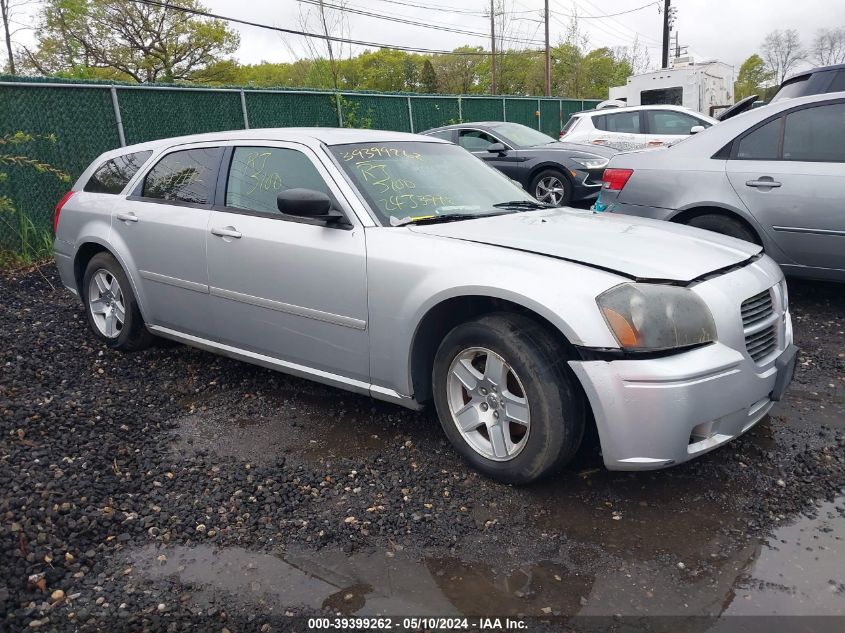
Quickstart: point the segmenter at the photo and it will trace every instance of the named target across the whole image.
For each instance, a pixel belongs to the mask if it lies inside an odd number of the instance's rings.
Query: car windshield
[[[452,144],[417,141],[348,144],[328,147],[331,152],[376,213],[383,224],[391,226],[448,216],[450,220],[513,212],[528,208],[527,204],[541,206],[515,183],[465,150]]]
[[[491,126],[492,131],[499,134],[518,146],[525,147],[534,147],[548,144],[557,140],[552,138],[545,134],[529,127],[520,124],[512,123],[502,123]]]

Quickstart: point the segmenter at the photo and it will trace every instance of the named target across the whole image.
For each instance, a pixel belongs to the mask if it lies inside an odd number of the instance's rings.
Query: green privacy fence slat
[[[462,120],[466,122],[479,121],[500,121],[504,120],[503,110],[501,98],[464,98],[462,101]]]
[[[556,139],[557,139],[560,131],[560,108],[561,102],[558,100],[542,100],[540,107],[540,131],[541,131]]]
[[[415,132],[421,132],[431,128],[458,123],[460,118],[458,99],[450,97],[436,98],[415,98],[411,98]]]
[[[506,121],[517,123],[537,129],[538,125],[536,113],[537,111],[537,99],[520,99],[511,98],[505,99],[506,105]]]
[[[245,96],[250,128],[298,126],[336,127],[338,123],[337,101],[334,94],[245,92]]]
[[[3,146],[0,153],[20,154],[35,158],[67,171],[75,179],[99,153],[119,145],[110,96],[108,89],[71,89],[36,87],[10,87],[0,89],[0,135],[23,131],[33,135],[56,135],[56,143],[40,140],[21,146]],[[15,213],[0,213],[0,247],[19,253],[23,253],[29,220],[42,232],[51,227],[54,207],[60,198],[71,186],[47,174],[39,173],[30,168],[5,165],[2,170],[8,174],[8,178],[0,184],[0,195],[10,198],[15,208]]]
[[[237,92],[125,89],[117,88],[127,144],[190,134],[244,128],[240,96]]]
[[[344,123],[357,122],[368,122],[371,128],[407,132],[411,131],[407,98],[361,94],[344,94],[342,96],[344,107]]]
[[[121,146],[111,89],[117,97],[126,143],[214,131],[245,128],[244,107],[251,128],[295,126],[338,126],[338,96],[333,92],[260,89],[243,89],[243,103],[241,89],[169,85],[141,86],[125,83],[0,76],[0,135],[22,131],[37,135],[56,135],[57,143],[38,139],[24,148],[27,154],[68,172],[73,182],[100,153]],[[459,97],[450,95],[359,93],[341,93],[340,104],[345,124],[408,132],[412,130],[418,132],[459,121],[509,120],[537,128],[537,98]],[[40,233],[38,240],[49,241],[53,210],[57,201],[70,186],[47,175],[13,166],[3,166],[9,178],[0,184],[0,196],[8,196],[21,213],[0,215],[0,249],[22,252],[23,220],[30,221]],[[593,107],[599,101],[540,99],[541,130],[555,138],[559,130],[561,105],[564,123],[573,112]]]

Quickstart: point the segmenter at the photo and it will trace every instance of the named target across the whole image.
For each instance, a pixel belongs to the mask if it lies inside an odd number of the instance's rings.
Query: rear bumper
[[[583,387],[591,406],[598,429],[605,465],[610,470],[652,470],[685,462],[728,442],[750,429],[768,413],[791,375],[784,369],[778,382],[779,367],[793,354],[791,318],[787,310],[778,310],[778,349],[763,360],[754,361],[746,351],[739,306],[743,300],[779,281],[780,274],[773,262],[766,258],[742,269],[699,284],[694,290],[708,299],[717,327],[718,341],[704,347],[665,357],[641,360],[633,359],[570,361],[570,365]],[[778,286],[773,287],[774,296],[780,301]]]
[[[606,193],[602,193],[601,201],[608,206],[602,210],[608,212],[635,216],[663,220],[667,220],[677,212],[673,209],[668,209],[664,208],[631,204],[626,203],[615,200],[609,200]]]
[[[63,285],[74,294],[78,296],[78,291],[76,284],[72,252],[74,248],[72,244],[62,240],[54,239],[54,259]]]

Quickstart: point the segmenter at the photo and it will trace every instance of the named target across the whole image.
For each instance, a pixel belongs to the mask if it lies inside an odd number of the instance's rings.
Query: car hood
[[[439,224],[415,226],[410,227],[413,232],[492,245],[555,257],[618,273],[634,279],[688,282],[712,272],[732,267],[749,259],[761,251],[759,246],[722,235],[668,222],[630,216],[562,208],[518,213]]]

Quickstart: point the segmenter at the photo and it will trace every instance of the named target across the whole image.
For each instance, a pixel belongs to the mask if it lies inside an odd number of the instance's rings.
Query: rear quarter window
[[[83,188],[85,192],[95,193],[120,194],[132,178],[151,155],[153,151],[143,151],[122,155],[105,162],[97,168]]]

